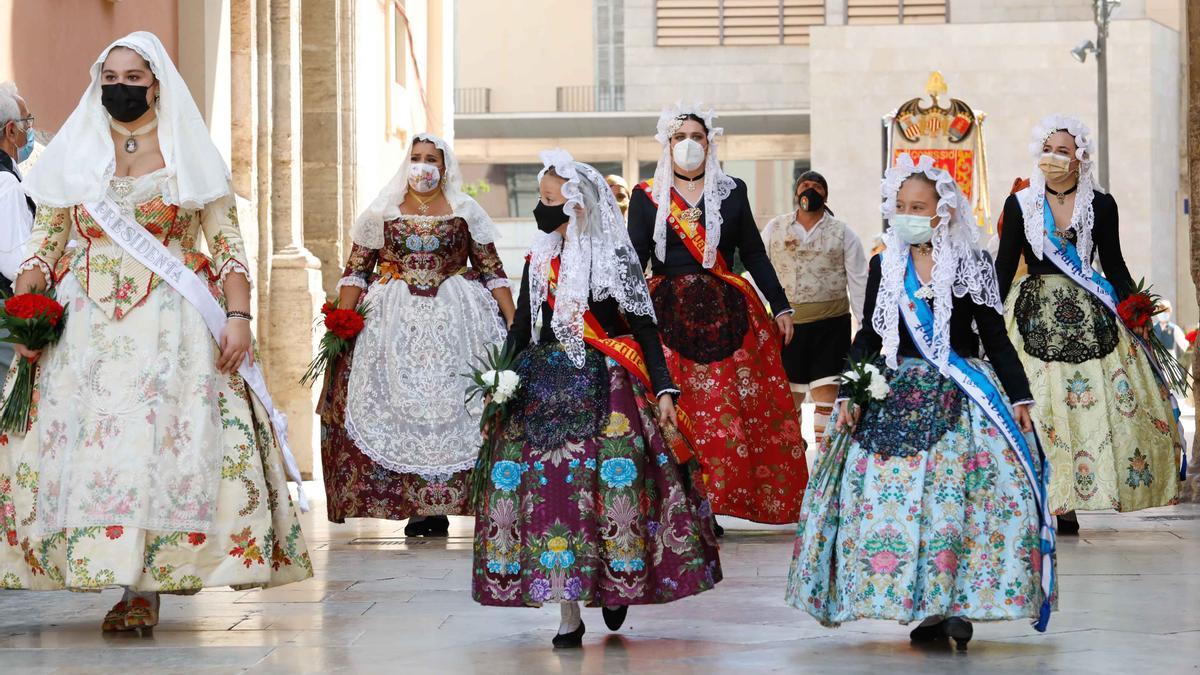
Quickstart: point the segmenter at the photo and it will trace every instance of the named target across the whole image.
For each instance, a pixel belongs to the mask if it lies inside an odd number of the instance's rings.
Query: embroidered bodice
[[[796,223],[794,212],[779,217],[774,227],[769,227],[768,254],[788,297],[795,303],[813,303],[840,300],[845,305],[839,313],[844,314],[850,311],[847,293],[847,274],[845,260],[845,225],[828,215],[818,223],[805,239],[794,230],[803,227]]]
[[[440,285],[450,277],[466,273],[468,260],[472,271],[489,290],[508,286],[508,281],[494,244],[480,245],[471,238],[467,222],[461,217],[453,215],[434,216],[402,215],[384,224],[384,243],[382,248],[374,249],[354,244],[340,285],[352,285],[365,288],[373,273],[378,272],[377,283],[385,284],[395,280],[403,281],[414,295],[435,296]]]
[[[65,208],[38,208],[28,250],[28,257],[21,269],[39,268],[50,282],[55,282],[72,272],[88,296],[112,318],[121,319],[141,303],[163,281],[106,235],[82,204]],[[126,215],[131,216],[195,272],[204,271],[214,283],[233,270],[249,278],[247,258],[239,229],[234,198],[230,195],[215,200],[200,210],[191,210],[168,204],[163,195],[168,171],[164,169],[139,177],[113,177],[108,193]],[[201,232],[212,259],[199,247]],[[77,245],[68,250],[67,245],[73,238]]]

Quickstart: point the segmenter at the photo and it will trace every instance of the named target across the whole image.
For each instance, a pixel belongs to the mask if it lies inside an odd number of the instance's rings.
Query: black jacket
[[[1032,399],[1027,378],[1017,353],[1008,337],[1003,316],[990,307],[978,305],[968,296],[953,299],[950,327],[951,348],[963,358],[979,357],[981,339],[987,356],[1012,403]],[[859,361],[881,351],[882,339],[874,329],[871,319],[875,308],[881,280],[881,258],[877,254],[870,262],[864,307],[864,321],[852,344],[849,354],[849,360]],[[913,341],[901,315],[898,322],[899,339],[898,356],[923,357]],[[972,328],[972,320],[978,328],[978,336]]]
[[[1093,206],[1095,217],[1092,233],[1093,245],[1093,258],[1098,254],[1105,278],[1113,285],[1119,303],[1133,291],[1134,283],[1124,260],[1120,245],[1117,204],[1110,194],[1093,192]],[[1014,193],[1005,202],[1003,214],[1003,225],[996,262],[997,273],[1002,297],[1007,297],[1023,252],[1029,274],[1034,275],[1062,274],[1061,270],[1047,258],[1039,259],[1035,258],[1024,232],[1024,219],[1019,200]]]
[[[648,317],[622,313],[616,299],[610,298],[601,301],[589,300],[589,309],[610,337],[616,337],[631,334],[641,348],[655,394],[660,395],[665,392],[679,393],[669,373],[655,323]],[[529,265],[528,260],[523,267],[521,288],[514,320],[507,339],[507,346],[515,351],[523,350],[530,344],[532,331],[529,280]],[[558,338],[553,334],[552,323],[553,311],[548,302],[542,302],[539,342],[557,342]]]
[[[734,177],[735,187],[729,197],[722,202],[720,209],[722,216],[721,238],[718,247],[727,265],[733,265],[735,251],[776,314],[790,310],[790,303],[771,263],[752,212],[745,183]],[[628,214],[629,234],[643,267],[650,261],[654,251],[653,236],[657,207],[639,186],[631,196]],[[665,260],[653,259],[652,273],[673,276],[707,272],[669,225],[666,232]],[[702,197],[697,206],[703,213],[704,205]]]

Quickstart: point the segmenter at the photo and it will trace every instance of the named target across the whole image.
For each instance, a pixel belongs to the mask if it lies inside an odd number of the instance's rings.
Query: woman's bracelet
[[[252,315],[247,312],[238,311],[234,310],[229,310],[231,311],[227,311],[226,315],[228,319],[242,319],[246,321],[252,321]]]

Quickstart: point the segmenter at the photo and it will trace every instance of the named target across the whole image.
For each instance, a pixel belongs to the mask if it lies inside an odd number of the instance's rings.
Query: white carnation
[[[516,391],[518,387],[520,380],[519,376],[514,371],[506,370],[499,373],[496,377],[496,388],[493,394],[493,400],[497,403],[502,404],[509,400]]]
[[[843,379],[848,382],[854,382],[858,380],[860,376],[858,372],[852,369],[845,372],[842,376]]]
[[[890,391],[890,387],[882,377],[875,377],[873,376],[868,386],[868,391],[873,400],[884,400]]]
[[[498,373],[494,370],[488,370],[479,374],[480,379],[483,383],[484,387],[492,387],[496,385]]]

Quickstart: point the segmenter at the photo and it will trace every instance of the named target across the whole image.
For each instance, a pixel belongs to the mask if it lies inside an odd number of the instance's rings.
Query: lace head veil
[[[993,263],[987,254],[979,250],[979,231],[972,220],[970,204],[950,174],[933,166],[932,158],[923,155],[917,163],[906,153],[901,155],[896,165],[886,170],[882,183],[882,213],[887,219],[895,215],[897,194],[904,181],[919,173],[933,183],[938,196],[936,211],[938,222],[932,240],[933,266],[930,283],[933,293],[931,303],[934,313],[933,362],[944,372],[947,367],[950,349],[950,322],[953,298],[969,296],[976,303],[1004,312]],[[886,246],[881,259],[881,281],[871,322],[882,341],[882,352],[889,367],[898,368],[897,354],[899,343],[898,311],[900,302],[905,300],[904,280],[911,248],[889,229],[882,238]]]
[[[350,231],[351,238],[356,244],[373,249],[382,248],[384,243],[384,223],[400,217],[400,206],[409,190],[408,179],[413,147],[418,143],[431,143],[442,152],[444,166],[442,190],[455,215],[466,219],[473,240],[480,245],[494,243],[499,237],[495,224],[479,204],[463,191],[463,179],[459,164],[447,141],[433,134],[423,133],[414,136],[399,170],[356,220]]]
[[[704,107],[699,104],[688,105],[678,103],[663,110],[657,124],[656,138],[662,146],[662,153],[655,171],[653,193],[657,208],[653,237],[656,259],[665,259],[667,217],[670,211],[670,193],[674,178],[670,138],[690,114],[702,119],[707,132],[708,146],[705,164],[704,204],[706,243],[702,264],[706,268],[711,268],[715,263],[723,220],[720,210],[721,203],[729,196],[735,186],[734,180],[723,172],[718,161],[718,139],[723,133],[723,129],[713,125],[717,115],[713,109]]]
[[[1058,131],[1065,131],[1073,137],[1077,147],[1074,158],[1080,160],[1076,197],[1070,225],[1076,229],[1076,246],[1082,261],[1090,265],[1093,244],[1092,231],[1094,223],[1093,192],[1104,192],[1104,188],[1098,184],[1093,174],[1095,148],[1090,129],[1078,118],[1057,114],[1043,118],[1033,130],[1029,149],[1036,161],[1031,174],[1030,185],[1021,203],[1026,237],[1037,259],[1043,258],[1045,194],[1046,190],[1045,177],[1037,162],[1041,155],[1043,145],[1048,137]]]
[[[115,171],[115,151],[110,130],[110,117],[101,102],[101,74],[103,63],[113,49],[121,47],[133,50],[147,62],[158,84],[157,133],[160,150],[169,173],[162,197],[166,203],[194,210],[231,193],[230,174],[225,161],[212,141],[209,132],[185,82],[159,39],[153,33],[138,31],[117,40],[102,51],[91,67],[91,80],[78,105],[42,153],[23,185],[27,193],[42,206],[67,207],[101,199],[107,192],[109,183]]]
[[[592,166],[575,161],[565,150],[555,149],[539,153],[545,168],[539,173],[539,180],[549,171],[566,181],[562,189],[565,201],[562,208],[568,219],[566,239],[555,233],[537,233],[530,250],[529,283],[532,307],[539,309],[547,297],[550,263],[557,255],[561,260],[551,327],[573,363],[580,368],[584,363],[584,313],[588,310],[589,297],[596,300],[614,298],[624,313],[655,317],[641,264],[629,238],[621,211],[603,176]],[[534,310],[531,320],[536,324],[538,312]]]

